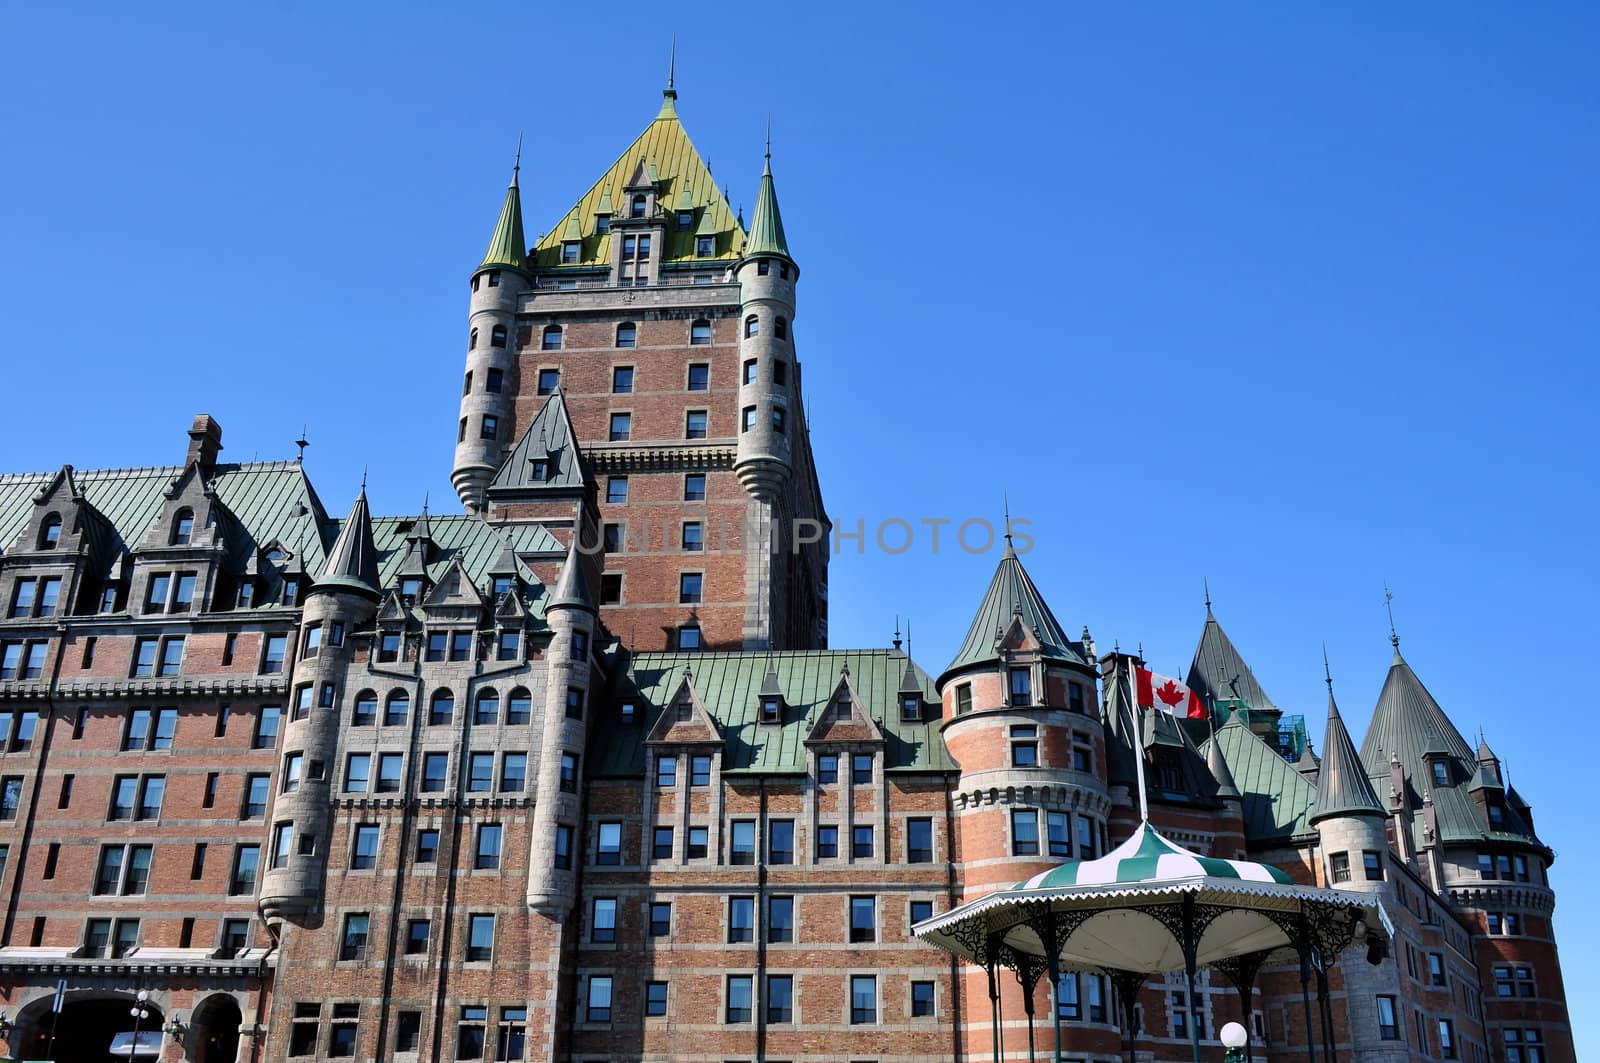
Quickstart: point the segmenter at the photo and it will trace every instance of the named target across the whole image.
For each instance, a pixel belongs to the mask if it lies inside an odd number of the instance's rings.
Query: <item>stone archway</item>
[[[12,1040],[12,1052],[18,1058],[67,1060],[99,1063],[128,1060],[128,1055],[111,1055],[112,1042],[117,1035],[133,1033],[136,1020],[130,1013],[136,1003],[134,993],[69,991],[59,1021],[55,1022],[55,1045],[50,1044],[53,1014],[50,1010],[53,994],[43,996],[23,1009],[24,1040]],[[152,1000],[143,1005],[149,1016],[137,1021],[142,1043],[160,1046],[167,1013]],[[133,1063],[156,1060],[156,1051],[138,1051],[132,1055]]]
[[[236,1063],[243,1017],[239,1003],[230,995],[219,993],[205,998],[195,1008],[191,1014],[184,1040],[191,1063]]]

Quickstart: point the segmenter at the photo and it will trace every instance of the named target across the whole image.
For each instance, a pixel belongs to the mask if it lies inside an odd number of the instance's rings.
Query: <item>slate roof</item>
[[[276,543],[295,554],[306,572],[319,572],[325,562],[324,538],[329,519],[298,461],[218,464],[208,478],[217,498],[236,521],[241,534],[231,537],[226,567],[235,572],[245,571],[253,553]],[[96,533],[96,561],[106,565],[142,539],[164,504],[163,492],[186,471],[183,465],[103,470],[74,470],[71,478],[105,523]],[[29,518],[35,493],[57,478],[59,472],[0,475],[0,544],[11,545]],[[261,595],[256,608],[276,608],[274,593]]]
[[[643,160],[658,181],[657,202],[670,215],[686,194],[695,207],[694,223],[687,230],[668,223],[661,258],[668,261],[695,257],[696,235],[713,235],[716,240],[714,260],[737,260],[745,250],[745,232],[678,118],[674,96],[665,96],[659,114],[621,154],[610,168],[580,199],[574,208],[568,208],[535,247],[536,264],[542,269],[559,266],[567,220],[575,208],[583,236],[579,264],[589,266],[610,264],[610,235],[596,231],[595,216],[603,204],[621,216],[629,202],[623,191]]]
[[[583,487],[587,473],[586,464],[561,391],[557,391],[549,396],[529,423],[528,428],[508,454],[488,487],[490,491],[501,494],[527,489],[570,489]],[[547,460],[546,478],[542,481],[533,478],[534,460]]]
[[[1476,754],[1400,654],[1396,639],[1394,656],[1361,748],[1361,759],[1375,788],[1388,792],[1391,755],[1397,756],[1406,774],[1413,832],[1419,847],[1424,844],[1424,819],[1421,809],[1424,794],[1432,797],[1442,844],[1459,844],[1490,840],[1542,845],[1514,803],[1507,800],[1503,830],[1491,830],[1485,814],[1470,795],[1469,786],[1478,769]],[[1428,760],[1430,755],[1444,755],[1452,784],[1436,787]]]
[[[350,513],[346,518],[328,555],[327,561],[315,583],[317,587],[345,587],[378,595],[379,585],[376,548],[374,542],[367,498],[364,486]]]
[[[775,253],[790,257],[772,178],[769,155],[761,178],[754,212],[752,216],[749,237],[745,250],[746,256]]]
[[[1276,706],[1258,682],[1250,668],[1217,621],[1208,604],[1206,619],[1186,683],[1204,699],[1209,696],[1216,703],[1239,699],[1246,701],[1253,710],[1276,710]]]
[[[1318,797],[1310,815],[1312,824],[1326,818],[1344,815],[1385,815],[1385,807],[1380,802],[1340,715],[1330,687],[1328,717],[1318,783]]]
[[[434,548],[426,567],[428,578],[436,584],[453,562],[459,559],[468,578],[482,591],[490,585],[489,573],[497,568],[508,541],[518,555],[536,555],[553,560],[565,556],[565,547],[541,524],[516,524],[495,528],[475,518],[464,515],[432,516],[427,517]],[[373,520],[373,539],[377,551],[380,588],[397,586],[400,567],[407,554],[407,536],[421,517],[384,517]],[[521,565],[521,577],[529,584],[532,601],[529,606],[536,617],[542,617],[548,592],[526,565]]]
[[[1211,740],[1217,744],[1243,797],[1242,811],[1247,841],[1255,842],[1281,842],[1310,832],[1309,815],[1317,797],[1317,790],[1272,748],[1246,727],[1238,715],[1217,731]]]
[[[724,774],[791,774],[805,772],[805,741],[819,713],[837,689],[842,667],[847,665],[857,698],[885,735],[885,764],[888,771],[955,772],[938,729],[940,704],[927,673],[917,669],[925,702],[923,722],[902,723],[896,694],[907,662],[903,653],[889,650],[827,650],[819,651],[637,654],[617,668],[604,710],[615,720],[616,706],[624,701],[635,701],[638,718],[634,724],[595,727],[590,771],[600,777],[638,777],[645,771],[644,739],[678,690],[686,667],[691,670],[693,689],[724,734]],[[786,706],[781,724],[758,724],[760,690],[769,669],[775,671]]]
[[[940,684],[954,672],[975,665],[999,660],[998,644],[1014,616],[1020,614],[1024,622],[1039,640],[1044,658],[1080,665],[1087,664],[1080,645],[1070,640],[1023,567],[1012,547],[1008,544],[961,647],[940,678]]]

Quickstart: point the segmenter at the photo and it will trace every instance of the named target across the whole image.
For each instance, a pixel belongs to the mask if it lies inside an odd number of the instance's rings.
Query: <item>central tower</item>
[[[799,268],[787,247],[768,154],[748,232],[685,131],[677,113],[677,93],[669,82],[655,119],[531,248],[522,249],[521,190],[514,176],[483,262],[473,274],[467,362],[452,479],[467,510],[496,525],[548,518],[541,494],[573,489],[558,452],[568,441],[539,437],[557,419],[539,414],[557,393],[599,497],[601,528],[602,574],[596,597],[604,624],[635,650],[804,649],[826,646],[827,525],[806,426],[794,329]]]

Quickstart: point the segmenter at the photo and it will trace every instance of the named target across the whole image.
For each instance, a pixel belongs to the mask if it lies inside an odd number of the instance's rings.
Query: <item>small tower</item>
[[[363,488],[305,601],[291,689],[291,714],[283,738],[284,759],[268,842],[266,868],[261,884],[260,903],[268,921],[301,923],[312,919],[319,910],[324,890],[327,853],[331,838],[333,784],[338,743],[341,683],[351,670],[351,633],[371,623],[380,599],[378,568],[367,499]]]
[[[587,559],[578,550],[579,531],[575,526],[560,578],[545,614],[552,635],[546,652],[547,670],[542,733],[536,779],[526,900],[530,908],[552,919],[562,919],[571,909],[576,896],[576,870],[581,855],[575,850],[582,833],[582,754],[586,746],[588,716],[590,712],[592,641],[597,625],[597,612],[585,566]]]
[[[1318,797],[1309,814],[1309,824],[1318,831],[1327,883],[1335,888],[1364,892],[1380,892],[1384,889],[1389,848],[1386,827],[1386,813],[1369,780],[1366,769],[1346,729],[1333,696],[1330,677],[1327,727],[1324,740],[1324,749],[1318,780]]]
[[[519,159],[484,258],[472,276],[469,318],[469,338],[452,477],[452,483],[467,511],[476,513],[483,509],[485,490],[513,439],[518,349],[516,318],[522,296],[533,289],[523,230],[518,177],[520,150]]]

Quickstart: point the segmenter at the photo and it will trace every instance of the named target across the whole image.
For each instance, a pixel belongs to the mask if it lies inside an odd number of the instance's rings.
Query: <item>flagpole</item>
[[[1129,691],[1129,707],[1134,733],[1134,749],[1139,811],[1142,824],[1148,824],[1149,818],[1145,776],[1142,725],[1142,718],[1138,704],[1137,687],[1133,671],[1132,658],[1126,660]]]

